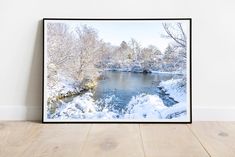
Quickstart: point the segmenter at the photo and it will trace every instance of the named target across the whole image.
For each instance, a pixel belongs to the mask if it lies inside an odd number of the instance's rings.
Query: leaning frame
[[[192,18],[172,18],[116,19],[82,19],[60,18],[43,18],[43,68],[42,123],[81,123],[81,122],[110,123],[192,123],[192,65],[191,61],[192,45]],[[162,70],[158,71],[156,67],[146,68],[141,67],[145,61],[141,61],[139,68],[134,66],[127,65],[127,68],[116,68],[116,60],[111,58],[115,63],[105,62],[106,65],[89,65],[89,62],[98,60],[97,58],[87,61],[87,67],[93,67],[83,71],[83,76],[75,76],[67,71],[73,71],[73,65],[77,67],[81,65],[74,60],[72,65],[60,65],[60,60],[63,56],[63,49],[68,54],[71,52],[76,54],[70,55],[72,57],[81,55],[81,42],[85,45],[83,48],[88,49],[84,43],[94,41],[88,46],[92,46],[94,52],[99,52],[95,50],[103,46],[108,49],[108,43],[114,53],[110,56],[118,52],[134,52],[135,47],[131,47],[131,42],[127,44],[124,40],[118,45],[110,45],[108,39],[115,41],[112,37],[105,37],[103,41],[102,36],[108,35],[102,32],[107,27],[102,28],[102,23],[108,23],[114,32],[118,31],[115,26],[121,25],[125,23],[124,27],[120,29],[120,33],[127,26],[135,25],[131,23],[155,23],[161,23],[166,32],[162,37],[168,38],[169,42],[165,50],[161,49],[160,58],[165,61],[161,63],[166,71]],[[149,93],[145,91],[141,94],[138,90],[143,87],[131,89],[139,92],[132,95],[129,99],[125,109],[116,111],[116,106],[112,108],[112,104],[116,104],[116,100],[111,96],[106,99],[111,100],[110,104],[106,102],[103,91],[108,90],[103,87],[97,87],[97,83],[93,83],[89,77],[88,82],[84,81],[84,77],[88,75],[92,75],[98,71],[100,76],[96,76],[100,82],[98,80],[98,86],[107,86],[111,84],[99,83],[108,78],[123,78],[122,73],[130,75],[133,73],[133,80],[137,76],[146,77],[150,75],[167,75],[168,72],[180,76],[166,76],[167,80],[162,81],[154,87],[161,91],[158,93]],[[187,28],[186,43],[186,58],[185,69],[178,73],[177,67],[181,66],[181,61],[179,56],[179,64],[173,66],[177,70],[173,71],[166,69],[172,66],[168,64],[176,62],[173,56],[173,61],[170,61],[170,57],[164,54],[168,54],[167,47],[170,53],[175,48],[177,49],[177,42],[174,38],[170,39],[173,34],[170,29],[182,22],[185,22]],[[185,87],[185,102],[181,103],[178,99],[181,100],[181,96],[177,97],[180,94],[170,89],[171,85],[177,85],[177,81],[181,79],[180,75],[185,75],[186,82]],[[132,55],[127,55],[126,59],[134,64],[139,60],[137,56],[134,60]],[[142,60],[147,52],[153,50],[148,47],[141,47],[140,53],[144,50]],[[119,88],[122,84],[114,85],[113,89],[107,89],[119,93]],[[64,71],[67,76],[71,76],[71,82],[69,82],[70,78],[59,78],[57,75],[61,76]],[[99,69],[100,67],[108,71],[105,76],[101,75]],[[77,37],[67,35],[66,33],[75,31],[76,28]],[[97,30],[102,33],[101,39],[97,39]],[[70,89],[61,94],[57,92],[66,88]],[[174,100],[173,105],[167,106],[166,102]],[[83,89],[71,88],[82,84]],[[145,111],[147,105],[152,109],[150,112]],[[107,56],[107,54],[99,54],[101,59]],[[174,50],[180,52],[175,52],[176,56],[180,54],[181,50]],[[68,57],[65,61],[69,63],[72,59]],[[92,58],[92,54],[83,57]],[[185,104],[187,106],[181,106],[176,104]],[[134,40],[133,45],[139,43]],[[165,92],[165,99],[161,92]],[[117,48],[121,51],[114,52]],[[182,37],[176,33],[176,37]],[[125,80],[130,76],[124,76]],[[165,76],[157,76],[155,77],[163,77],[165,80]],[[142,84],[138,80],[136,84]],[[109,114],[109,108],[113,112]],[[175,112],[171,111],[175,107]],[[48,59],[49,54],[52,58]],[[84,38],[82,35],[88,35]],[[96,95],[102,95],[100,98]],[[124,62],[120,66],[124,66]],[[95,94],[100,92],[102,94]],[[158,107],[154,106],[156,103]],[[95,47],[96,43],[98,48]],[[79,44],[76,46],[73,44]],[[120,81],[120,79],[114,81]],[[142,104],[137,102],[143,102]],[[49,25],[50,31],[48,29]]]

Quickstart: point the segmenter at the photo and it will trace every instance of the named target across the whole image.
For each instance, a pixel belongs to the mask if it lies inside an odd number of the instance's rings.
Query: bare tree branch
[[[163,23],[163,26],[168,36],[165,36],[172,39],[176,42],[176,43],[180,45],[181,47],[186,48],[186,39],[185,41],[186,37],[185,34],[180,23],[177,24],[178,28],[179,28],[180,32],[183,36],[183,39],[178,37],[178,35],[174,34],[173,33],[170,29],[172,29],[170,25],[166,23]]]

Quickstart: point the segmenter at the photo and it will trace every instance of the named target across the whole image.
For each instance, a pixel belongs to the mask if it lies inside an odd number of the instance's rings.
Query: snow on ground
[[[186,112],[186,105],[183,103],[179,103],[170,107],[165,106],[163,102],[158,95],[152,95],[140,94],[140,95],[133,97],[127,106],[128,109],[124,116],[127,119],[147,119],[151,120],[158,119],[168,119],[177,118]]]
[[[161,82],[159,86],[163,87],[166,91],[166,93],[167,93],[175,100],[179,102],[186,102],[186,98],[185,87],[180,87],[182,79],[169,79],[171,80],[163,81]]]
[[[142,69],[138,70],[133,70],[130,68],[107,68],[103,70],[110,71],[127,72],[130,72],[143,73],[143,69],[141,70]],[[155,74],[184,74],[180,71],[174,71],[170,72],[162,71],[158,71],[149,69],[149,72]]]
[[[98,104],[101,102],[95,102],[93,98],[92,99],[93,94],[89,92],[86,93],[80,96],[75,97],[73,100],[73,101],[66,103],[61,107],[57,109],[57,116],[56,116],[52,118],[59,119],[64,119],[62,120],[69,119],[110,119],[114,119],[117,114],[113,112],[109,111],[109,109],[105,107],[101,110]],[[111,101],[112,97],[109,97],[102,102],[104,103],[108,103]]]
[[[131,72],[131,69],[129,68],[107,68],[103,70],[109,71],[113,71],[126,72]]]
[[[134,96],[130,101],[127,106],[127,111],[124,116],[126,120],[127,119],[144,119],[142,118],[149,119],[160,119],[162,118],[161,113],[161,111],[167,108],[164,104],[160,97],[156,95],[152,95],[140,94],[141,95]]]
[[[81,89],[78,88],[79,86],[77,82],[72,79],[66,78],[68,77],[64,77],[61,75],[57,78],[59,78],[59,81],[56,82],[54,86],[48,87],[48,91],[47,89],[48,94],[48,98],[52,98],[52,99],[60,95],[66,96],[66,95],[73,93],[78,93]]]
[[[187,108],[186,101],[186,91],[185,87],[181,87],[183,79],[172,79],[171,80],[163,81],[160,84],[160,86],[162,86],[170,96],[170,97],[175,98],[173,99],[177,101],[180,102],[172,106],[167,108],[166,110],[162,111],[162,116],[168,118],[175,117],[179,119],[179,118],[183,119],[182,118],[186,117]],[[173,111],[175,112],[170,112]]]
[[[156,74],[182,74],[182,72],[178,71],[169,72],[161,71],[157,71],[151,70],[151,73]]]
[[[185,103],[183,102],[179,102],[181,103],[178,103],[172,106],[168,107],[165,109],[161,111],[161,116],[166,119],[173,119],[171,118],[178,119],[182,119],[186,118],[186,114],[187,108]]]
[[[75,97],[71,102],[65,104],[60,108],[56,110],[57,114],[52,118],[59,119],[87,119],[85,120],[94,119],[104,120],[117,119],[136,120],[143,119],[147,120],[168,119],[177,118],[181,116],[183,119],[186,109],[186,105],[183,103],[179,103],[170,107],[165,106],[163,102],[158,95],[152,95],[142,94],[135,96],[134,95],[128,104],[124,112],[120,114],[114,111],[111,111],[109,107],[112,100],[115,96],[111,96],[101,101],[95,101],[92,97],[92,93],[85,93],[84,95]],[[101,110],[100,105],[102,102],[104,106]]]

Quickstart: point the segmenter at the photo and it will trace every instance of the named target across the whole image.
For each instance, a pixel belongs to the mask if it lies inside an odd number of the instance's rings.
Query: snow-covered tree
[[[74,50],[75,57],[73,61],[74,63],[70,66],[72,66],[74,71],[72,71],[74,79],[81,80],[85,78],[83,77],[89,77],[93,78],[97,70],[95,66],[96,61],[97,61],[100,50],[100,44],[97,33],[94,29],[85,25],[80,28],[81,27],[76,27],[76,31],[75,35],[76,37],[75,52]]]
[[[51,89],[52,88],[57,84],[59,78],[58,77],[58,73],[61,69],[65,69],[69,62],[74,56],[73,51],[75,43],[72,35],[70,35],[68,26],[66,24],[62,23],[47,23],[47,56],[47,67],[48,71],[47,72],[48,81],[48,85]]]
[[[182,81],[179,83],[181,83],[181,87],[186,87],[186,71],[187,53],[187,37],[184,29],[181,23],[171,24],[173,23],[163,23],[163,26],[165,30],[166,34],[164,37],[174,40],[173,41],[167,48],[164,55],[164,59],[165,63],[167,63],[164,68],[167,68],[168,70],[177,71],[182,71],[184,75]]]
[[[172,23],[163,23],[163,26],[167,35],[164,36],[164,37],[172,39],[174,41],[171,45],[175,52],[176,50],[181,51],[181,57],[187,58],[187,37],[185,32],[181,23],[177,23],[173,25]]]
[[[128,44],[132,51],[133,60],[135,61],[139,61],[140,57],[139,59],[141,51],[141,45],[138,41],[133,38],[130,38],[132,39],[128,42],[130,43]]]

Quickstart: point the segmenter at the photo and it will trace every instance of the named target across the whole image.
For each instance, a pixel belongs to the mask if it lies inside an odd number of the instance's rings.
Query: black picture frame
[[[43,84],[42,91],[42,123],[49,123],[53,124],[58,123],[69,123],[73,124],[80,123],[129,123],[136,123],[141,124],[139,123],[158,124],[188,124],[192,123],[192,18],[43,18],[43,62],[42,69],[43,67],[42,84]],[[189,49],[188,53],[189,59],[188,57],[189,67],[189,79],[188,77],[189,85],[189,91],[188,95],[189,101],[189,110],[186,112],[190,112],[189,115],[189,120],[187,121],[130,121],[102,121],[47,121],[45,118],[45,105],[46,105],[44,100],[45,98],[45,88],[44,90],[45,85],[45,81],[44,79],[46,75],[45,70],[45,56],[46,58],[45,51],[45,22],[49,20],[57,21],[64,20],[72,20],[90,21],[88,20],[100,21],[105,20],[110,21],[142,21],[152,20],[163,21],[177,21],[184,20],[189,21]]]

